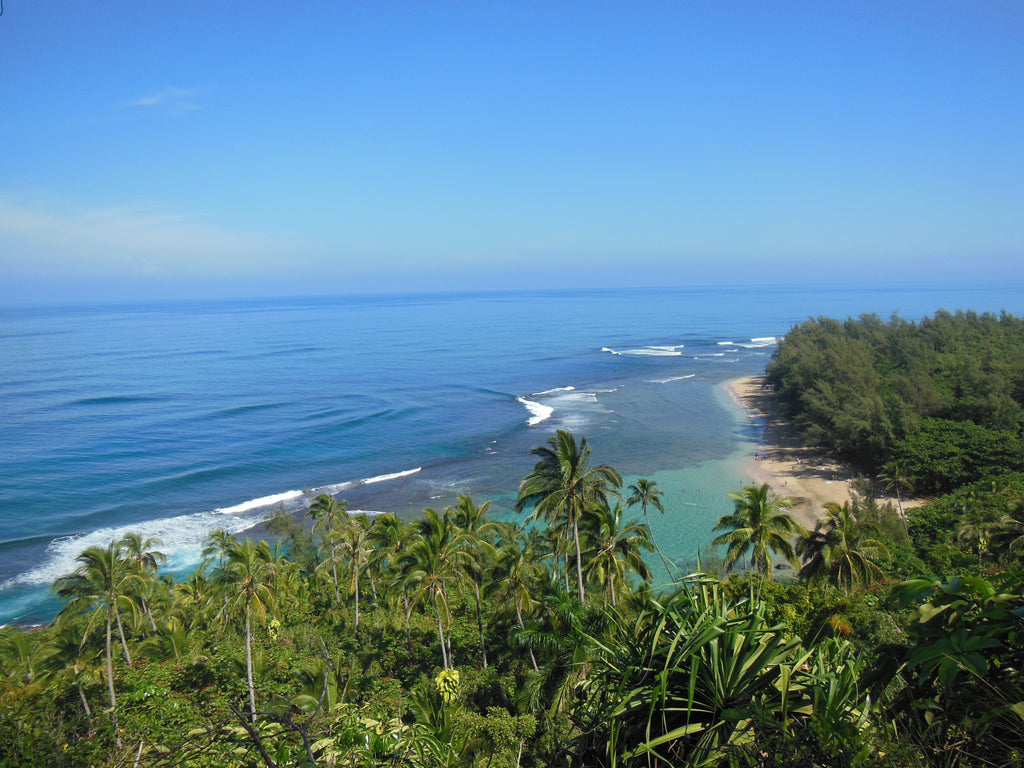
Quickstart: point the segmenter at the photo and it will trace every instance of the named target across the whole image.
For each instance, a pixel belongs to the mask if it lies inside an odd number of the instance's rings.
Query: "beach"
[[[804,445],[796,428],[784,418],[780,404],[763,374],[729,381],[726,385],[728,393],[745,411],[750,419],[762,428],[762,437],[747,471],[757,484],[767,483],[777,495],[790,498],[795,503],[789,513],[802,525],[810,529],[823,517],[826,503],[832,502],[842,504],[853,499],[856,493],[851,484],[860,474],[856,467],[838,460],[826,451]]]

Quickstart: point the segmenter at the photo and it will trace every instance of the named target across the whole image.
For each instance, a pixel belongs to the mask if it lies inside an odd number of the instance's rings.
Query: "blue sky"
[[[522,288],[805,282],[1024,276],[1024,5],[1015,0],[804,2],[307,2],[285,3],[4,0],[0,42],[0,302]]]

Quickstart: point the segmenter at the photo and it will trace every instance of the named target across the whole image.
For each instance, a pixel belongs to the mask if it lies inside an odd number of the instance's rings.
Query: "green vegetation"
[[[214,533],[206,544],[204,566],[177,582],[161,573],[160,542],[133,536],[81,553],[77,570],[56,582],[66,607],[51,625],[37,631],[0,629],[0,766],[406,766],[415,767],[648,766],[1003,766],[1024,764],[1024,475],[1012,452],[1021,427],[1021,353],[1009,364],[999,355],[1019,352],[1020,323],[1012,318],[943,315],[923,324],[815,321],[794,330],[770,368],[781,394],[807,434],[883,470],[878,483],[897,490],[933,485],[949,492],[905,511],[879,504],[867,482],[850,504],[829,506],[813,531],[802,531],[785,512],[790,502],[754,485],[730,495],[736,508],[716,525],[727,566],[742,569],[722,580],[706,574],[684,575],[658,550],[675,582],[669,591],[654,593],[644,555],[657,549],[646,524],[625,517],[630,506],[664,511],[658,486],[644,478],[626,489],[614,468],[593,463],[587,441],[562,431],[534,451],[538,463],[521,484],[516,521],[492,519],[489,505],[461,495],[456,505],[405,523],[394,515],[356,516],[330,495],[313,499],[305,522],[279,513],[266,522],[273,544]],[[948,449],[951,462],[937,481],[923,470]],[[844,406],[825,421],[824,401]]]
[[[797,325],[781,342],[766,371],[791,419],[801,428],[809,442],[824,446],[872,473],[883,470],[889,479],[926,494],[945,493],[972,481],[1010,470],[1024,470],[1024,364],[1024,321],[1009,315],[940,312],[915,324],[896,318],[887,323],[872,315],[841,322],[823,317]]]

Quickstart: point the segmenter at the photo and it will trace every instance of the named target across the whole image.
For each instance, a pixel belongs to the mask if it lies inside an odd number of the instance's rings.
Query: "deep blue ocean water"
[[[710,526],[729,507],[717,489],[706,504],[680,499],[718,486],[706,473],[754,445],[751,428],[721,394],[722,382],[763,371],[778,337],[809,316],[845,317],[869,313],[917,320],[941,308],[1024,313],[1022,284],[938,285],[710,288],[244,300],[0,309],[0,623],[47,621],[60,606],[48,589],[53,579],[74,569],[77,552],[134,530],[162,539],[172,569],[194,564],[204,537],[217,527],[239,532],[256,524],[279,503],[301,515],[310,491],[338,493],[355,509],[416,514],[425,506],[444,507],[462,493],[493,500],[497,513],[510,509],[518,483],[533,465],[529,450],[563,427],[588,438],[597,463],[609,463],[628,476],[692,472],[692,483],[656,525],[679,557],[693,555],[710,537]]]

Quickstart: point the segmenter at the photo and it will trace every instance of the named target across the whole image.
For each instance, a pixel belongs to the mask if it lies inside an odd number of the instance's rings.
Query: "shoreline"
[[[833,501],[841,505],[857,496],[851,482],[862,474],[852,465],[835,459],[825,450],[804,445],[796,428],[784,418],[780,404],[766,382],[766,376],[762,374],[725,382],[725,389],[734,402],[760,430],[754,455],[746,469],[756,484],[768,484],[776,495],[791,498],[795,504],[789,511],[794,520],[809,529],[813,529],[817,522],[823,518],[826,504]],[[879,497],[880,504],[887,500]]]

